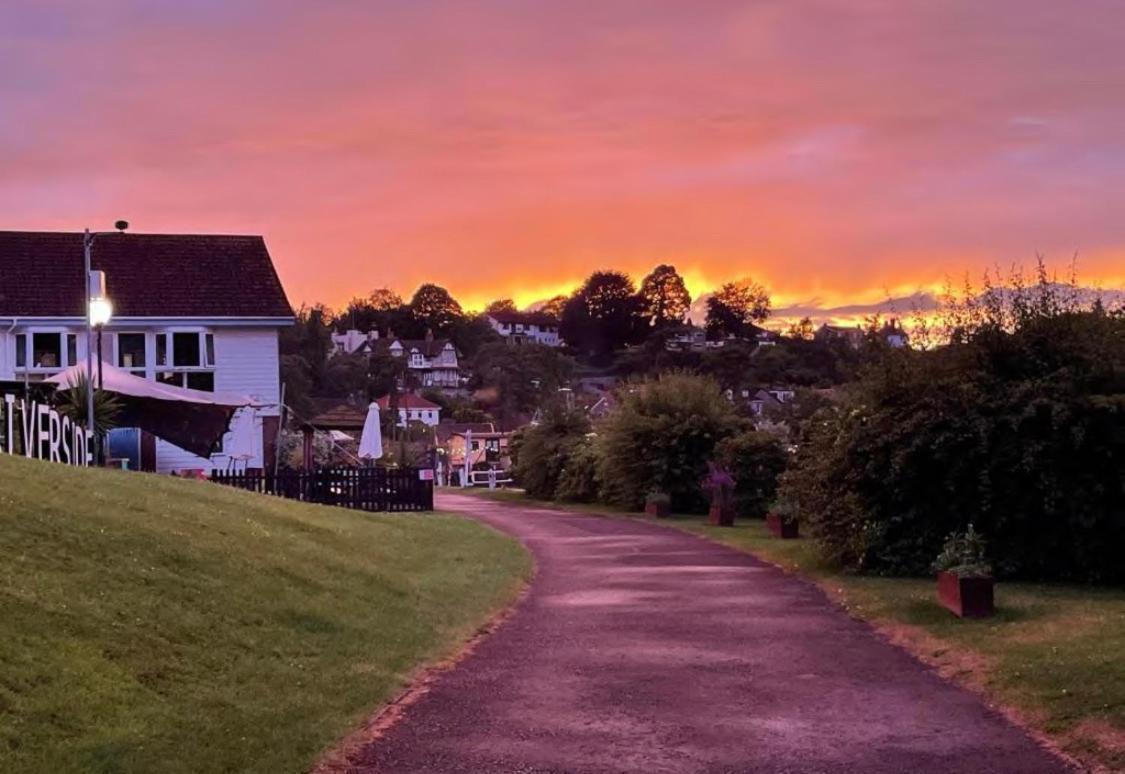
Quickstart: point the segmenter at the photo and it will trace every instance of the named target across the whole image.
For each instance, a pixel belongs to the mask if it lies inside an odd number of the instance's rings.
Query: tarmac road
[[[836,607],[817,588],[739,552],[675,530],[641,522],[498,504],[466,496],[441,495],[437,507],[460,512],[520,538],[536,557],[538,573],[514,616],[406,711],[402,719],[354,759],[354,772],[412,773],[683,772],[1021,774],[1068,771],[1067,767],[975,696],[952,685]]]

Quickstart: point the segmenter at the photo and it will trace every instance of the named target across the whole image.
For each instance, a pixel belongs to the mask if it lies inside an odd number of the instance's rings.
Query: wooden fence
[[[433,510],[433,480],[423,480],[418,469],[412,468],[393,469],[373,467],[339,467],[307,471],[262,472],[254,473],[232,473],[216,470],[211,473],[210,481],[246,490],[306,502],[332,505],[366,511],[385,511],[396,512]]]

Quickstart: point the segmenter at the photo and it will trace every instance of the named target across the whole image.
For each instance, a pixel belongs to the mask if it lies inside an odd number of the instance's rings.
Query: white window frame
[[[13,371],[18,374],[37,375],[55,375],[83,361],[84,351],[80,344],[82,338],[76,330],[62,326],[45,326],[20,329],[12,332],[12,359]],[[60,337],[60,362],[55,366],[43,367],[34,364],[34,335],[56,335]],[[75,362],[70,362],[66,336],[75,336]],[[19,336],[24,336],[24,349],[25,363],[22,367],[18,365]]]
[[[153,347],[153,373],[156,381],[181,387],[188,388],[188,377],[193,374],[217,374],[217,365],[214,361],[214,331],[208,328],[196,327],[176,327],[161,329],[154,334]],[[175,339],[177,334],[195,334],[199,337],[198,342],[200,357],[200,365],[175,365]],[[160,337],[165,337],[165,364],[160,363],[157,356],[159,351]],[[176,379],[169,381],[165,377],[172,374]],[[211,344],[209,353],[208,340]]]

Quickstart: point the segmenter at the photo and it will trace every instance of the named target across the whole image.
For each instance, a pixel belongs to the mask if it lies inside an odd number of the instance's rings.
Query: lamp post
[[[92,365],[93,350],[92,329],[96,326],[98,330],[99,390],[102,384],[101,351],[101,327],[107,324],[112,314],[112,306],[105,292],[105,272],[92,272],[92,248],[97,237],[108,232],[92,232],[87,228],[83,234],[84,273],[86,296],[86,365],[87,393],[87,432],[91,438],[94,434],[94,399]],[[128,223],[122,219],[115,223],[115,228],[122,234],[128,227]]]

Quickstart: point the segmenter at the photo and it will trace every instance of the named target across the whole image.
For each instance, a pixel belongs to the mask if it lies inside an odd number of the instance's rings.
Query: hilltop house
[[[492,312],[487,315],[488,321],[496,332],[512,344],[536,343],[551,347],[558,347],[561,343],[559,332],[559,321],[551,315],[540,312]]]
[[[391,336],[370,342],[376,355],[388,356],[398,358],[406,358],[406,365],[415,385],[424,388],[435,388],[445,390],[456,390],[463,384],[458,351],[449,339],[435,339],[430,331],[424,339],[417,340],[403,339]]]
[[[335,331],[331,334],[332,350],[331,355],[352,354],[370,352],[374,343],[379,337],[378,331],[374,330],[365,333],[353,328],[341,333]]]
[[[441,407],[435,403],[412,393],[405,393],[398,396],[398,426],[405,427],[411,422],[420,422],[431,427],[439,425]],[[389,396],[384,396],[377,401],[381,411],[389,411],[391,402]]]
[[[257,469],[272,464],[280,416],[278,331],[293,323],[294,315],[261,236],[168,235],[115,233],[98,236],[92,251],[92,269],[104,271],[114,314],[103,333],[102,360],[146,379],[198,390],[227,392],[248,396],[263,405],[255,414],[255,454],[245,465]],[[39,381],[85,361],[87,352],[83,234],[77,233],[29,232],[0,232],[0,380]],[[157,438],[139,449],[143,468],[166,472],[224,466],[229,458],[221,452],[204,459]]]

